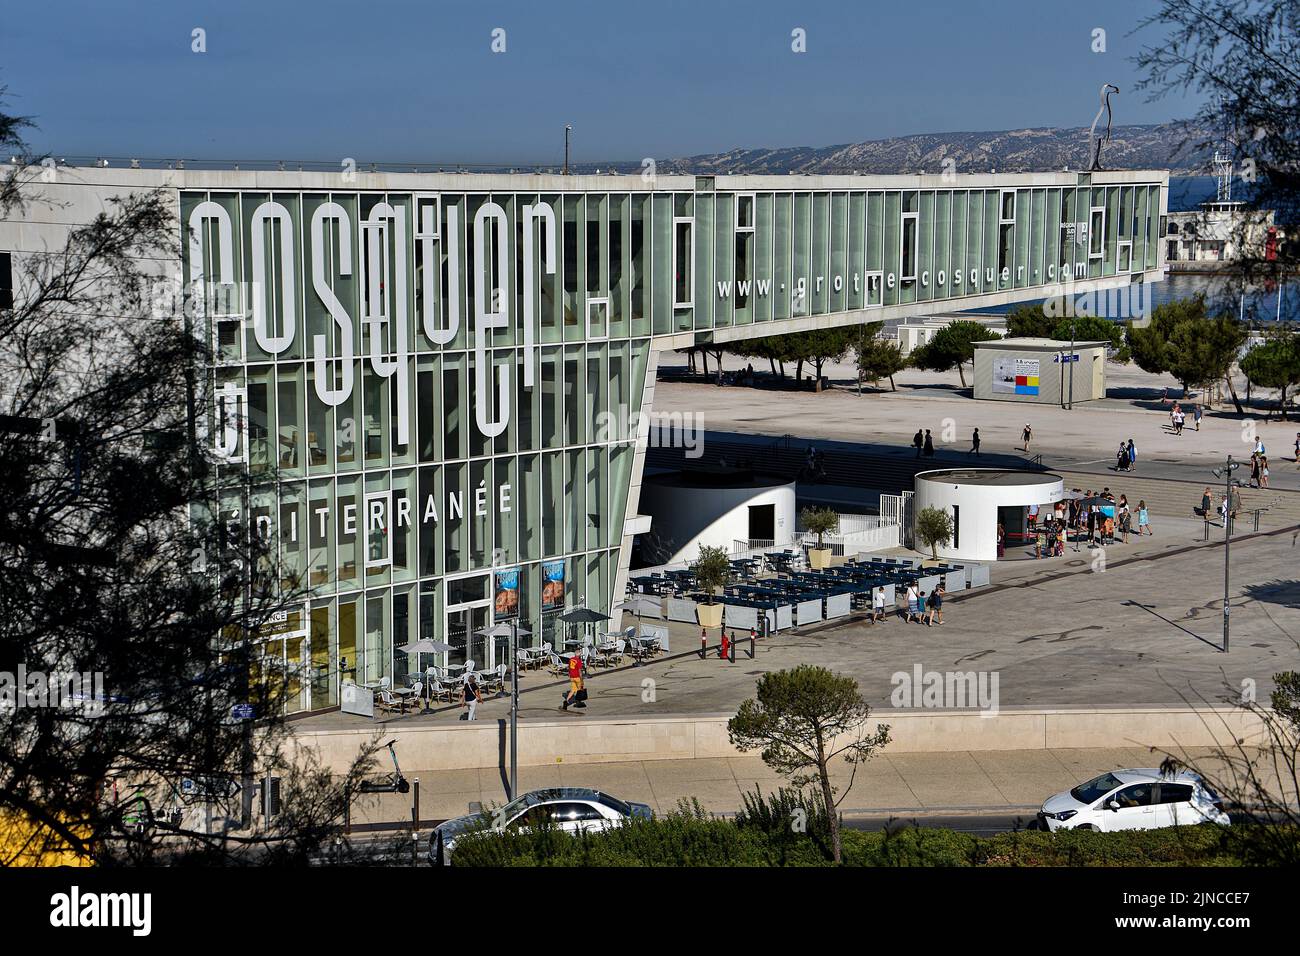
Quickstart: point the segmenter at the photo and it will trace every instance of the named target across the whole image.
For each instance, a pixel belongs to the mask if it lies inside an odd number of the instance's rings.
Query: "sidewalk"
[[[862,766],[841,808],[844,813],[897,814],[983,810],[1033,814],[1046,798],[1110,769],[1159,766],[1162,755],[1143,748],[967,752],[939,754],[881,754]],[[660,815],[675,809],[679,800],[696,798],[709,813],[732,813],[743,807],[742,795],[759,787],[766,793],[786,784],[756,756],[751,757],[588,764],[563,763],[519,769],[519,792],[548,787],[577,786],[594,787],[622,799],[647,803]],[[508,770],[407,772],[409,779],[420,779],[420,820],[433,821],[467,813],[471,801],[486,808],[506,802]],[[353,823],[401,822],[411,820],[410,794],[373,796],[357,800],[353,812]],[[849,771],[838,761],[831,779],[841,791],[849,783]]]

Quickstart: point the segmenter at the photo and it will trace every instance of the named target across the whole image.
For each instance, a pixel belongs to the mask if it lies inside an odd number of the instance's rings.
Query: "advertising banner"
[[[1030,359],[1008,356],[994,358],[992,372],[992,392],[997,393],[1031,395],[1038,396],[1041,363],[1039,359]]]
[[[562,559],[557,561],[546,562],[541,565],[543,582],[541,603],[543,611],[563,608],[565,600],[565,563]]]
[[[520,609],[519,590],[519,568],[514,568],[498,570],[495,574],[494,599],[494,619],[498,621],[517,617]]]

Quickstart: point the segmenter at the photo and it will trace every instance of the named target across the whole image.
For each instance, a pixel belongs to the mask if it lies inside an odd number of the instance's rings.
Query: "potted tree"
[[[817,539],[816,548],[810,549],[808,553],[810,566],[815,569],[823,569],[831,564],[832,549],[823,547],[823,536],[835,532],[839,529],[839,514],[831,508],[823,508],[805,507],[800,514],[800,520],[805,530],[816,535]]]
[[[937,561],[937,546],[941,544],[946,547],[953,537],[953,518],[945,511],[931,506],[918,511],[915,520],[915,533],[918,540],[931,549],[931,558]]]
[[[722,623],[723,605],[714,603],[713,598],[717,590],[726,586],[731,577],[731,565],[726,551],[719,547],[701,546],[699,555],[690,567],[697,584],[705,592],[705,603],[697,606],[697,616],[702,627],[720,627]]]

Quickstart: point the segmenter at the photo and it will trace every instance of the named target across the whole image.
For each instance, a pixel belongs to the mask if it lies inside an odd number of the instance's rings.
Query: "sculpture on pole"
[[[1104,83],[1100,91],[1100,98],[1101,104],[1090,129],[1089,151],[1091,159],[1090,171],[1102,171],[1101,160],[1101,150],[1103,142],[1109,142],[1111,137],[1111,130],[1112,112],[1109,98],[1112,92],[1117,95],[1120,91],[1118,87],[1109,83]],[[1097,126],[1104,112],[1106,116],[1106,128],[1104,136],[1100,137],[1096,135]]]

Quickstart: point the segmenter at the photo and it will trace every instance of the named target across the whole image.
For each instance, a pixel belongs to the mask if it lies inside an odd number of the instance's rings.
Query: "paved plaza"
[[[1297,531],[1264,532],[1235,539],[1231,549],[1234,603],[1230,654],[1221,653],[1222,540],[1202,542],[1199,521],[1171,518],[1158,534],[1092,551],[1067,551],[1065,557],[998,563],[988,587],[949,596],[942,627],[903,622],[895,617],[880,625],[856,619],[816,624],[759,640],[753,660],[742,640],[734,663],[717,659],[717,631],[710,635],[711,656],[700,661],[698,626],[671,624],[670,654],[646,665],[596,670],[589,679],[590,705],[585,711],[558,710],[565,682],[541,671],[527,672],[521,680],[521,718],[660,716],[731,712],[750,695],[760,674],[811,662],[854,677],[868,701],[884,714],[892,705],[893,675],[915,669],[996,673],[1000,707],[1099,707],[1217,702],[1252,683],[1261,699],[1271,690],[1273,673],[1300,666],[1300,583],[1294,579]],[[331,712],[294,723],[305,728],[365,727],[368,719]],[[387,717],[391,726],[458,719],[460,708],[442,703],[430,714]],[[497,720],[508,714],[509,697],[489,698],[479,707],[479,720]]]

